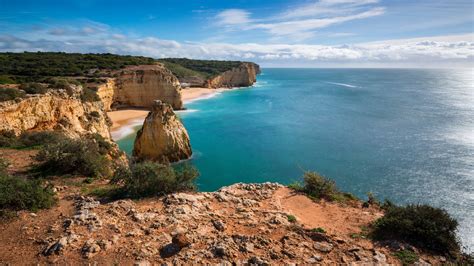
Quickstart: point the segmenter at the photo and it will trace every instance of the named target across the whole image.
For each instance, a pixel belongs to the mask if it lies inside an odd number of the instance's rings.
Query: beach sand
[[[133,127],[137,126],[142,124],[149,111],[144,109],[139,109],[131,108],[122,110],[112,111],[107,113],[113,124],[110,129],[111,134],[113,139],[117,140],[122,138],[133,132]],[[187,88],[182,90],[182,99],[185,104],[202,98],[207,98],[213,96],[220,91],[215,89],[201,88]]]

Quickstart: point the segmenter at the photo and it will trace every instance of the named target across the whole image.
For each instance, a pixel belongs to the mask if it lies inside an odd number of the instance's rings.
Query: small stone
[[[138,261],[134,263],[134,266],[148,266],[152,265],[149,261],[143,260],[142,261]]]
[[[374,256],[373,258],[375,262],[382,263],[386,263],[386,256],[382,253],[378,251],[376,251],[374,252]]]
[[[134,229],[134,230],[127,232],[125,236],[128,237],[138,236],[142,235],[142,234],[141,230],[137,229]]]
[[[33,217],[37,217],[37,214],[35,213],[30,213],[30,216]]]
[[[215,228],[220,231],[224,231],[225,229],[225,224],[220,220],[212,220],[212,222]]]
[[[99,252],[101,248],[100,247],[94,240],[95,239],[90,239],[86,241],[82,248],[82,253],[84,257],[89,258],[93,257],[97,253]]]
[[[248,260],[249,265],[250,264],[251,265],[269,265],[269,264],[260,258],[256,256],[252,257]]]
[[[43,252],[43,255],[48,256],[53,254],[59,254],[64,248],[68,243],[68,237],[62,237],[54,243],[46,248]]]
[[[229,254],[227,249],[226,246],[225,246],[221,244],[218,245],[217,245],[213,248],[215,256],[220,257],[227,256]]]
[[[313,246],[314,248],[319,251],[328,253],[329,252],[333,249],[333,245],[329,243],[321,242],[317,242],[313,244]]]
[[[191,243],[189,239],[183,234],[180,233],[173,236],[172,241],[172,243],[176,245],[181,249],[190,245],[191,245]]]

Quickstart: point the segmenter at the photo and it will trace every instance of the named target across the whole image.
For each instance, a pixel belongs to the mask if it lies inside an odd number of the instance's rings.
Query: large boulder
[[[164,103],[156,99],[153,105],[151,111],[145,119],[142,129],[139,130],[134,144],[133,156],[139,160],[149,160],[164,163],[170,163],[189,158],[192,154],[190,142],[188,134],[185,128],[179,119],[175,114],[170,104]]]

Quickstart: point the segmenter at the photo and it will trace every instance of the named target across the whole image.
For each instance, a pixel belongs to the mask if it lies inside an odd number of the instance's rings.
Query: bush
[[[122,190],[122,194],[127,197],[136,198],[151,196],[157,196],[180,191],[190,191],[195,190],[195,186],[194,182],[199,174],[196,169],[188,165],[185,165],[177,169],[156,163],[150,162],[143,162],[132,165],[130,170],[124,168],[117,171],[116,172],[111,182],[123,184]]]
[[[95,111],[93,111],[89,113],[90,116],[94,118],[100,118],[100,116],[99,112]]]
[[[61,140],[65,138],[65,136],[58,132],[50,131],[31,131],[29,132],[24,132],[19,136],[19,140],[18,141],[22,148],[32,147],[45,145],[47,144],[56,143]]]
[[[58,132],[48,131],[36,131],[24,132],[18,137],[11,131],[8,130],[0,132],[0,147],[5,147],[17,149],[30,148],[36,147],[50,143],[57,143],[59,140],[64,138],[64,136]]]
[[[350,196],[348,194],[342,193],[338,190],[334,181],[327,178],[315,172],[306,172],[303,177],[303,184],[297,183],[289,186],[292,188],[300,192],[304,193],[310,197],[314,199],[325,199],[330,201],[337,200],[342,200]]]
[[[0,216],[12,211],[27,210],[34,211],[41,209],[48,208],[54,205],[55,201],[54,194],[51,187],[44,187],[39,180],[32,180],[0,174]]]
[[[418,261],[419,260],[419,256],[414,252],[409,250],[402,250],[395,252],[393,255],[399,259],[402,263],[404,265],[411,265]]]
[[[0,88],[0,102],[12,100],[14,100],[18,98],[23,98],[25,95],[26,94],[22,91],[17,89],[11,88]]]
[[[439,253],[454,255],[460,253],[460,246],[456,236],[456,229],[458,225],[457,221],[454,219],[444,210],[426,205],[409,205],[404,207],[396,206],[388,208],[384,216],[375,222],[372,234],[374,238],[379,240],[394,239],[404,241],[417,247],[422,248]]]
[[[8,168],[10,164],[9,163],[6,159],[2,158],[0,158],[0,175],[5,175],[7,172],[7,168]]]
[[[68,89],[70,84],[69,83],[66,79],[54,78],[52,78],[48,80],[49,83],[51,88],[56,89],[62,89],[66,90]]]
[[[56,175],[72,174],[88,176],[96,178],[99,177],[106,177],[110,175],[110,162],[107,158],[104,148],[100,146],[98,142],[93,139],[88,138],[84,139],[71,139],[65,138],[55,143],[53,143],[43,146],[35,158],[41,163],[35,169],[42,175]]]
[[[95,91],[91,89],[85,88],[83,91],[82,95],[81,93],[81,101],[86,102],[93,102],[100,101],[100,98]]]
[[[18,143],[18,141],[14,131],[8,130],[3,130],[1,131],[0,132],[0,147],[13,147],[17,145]]]
[[[287,218],[289,222],[294,223],[297,221],[296,217],[293,215],[287,215]]]
[[[30,83],[24,83],[20,85],[20,89],[24,91],[28,94],[44,94],[48,91],[47,87],[39,83],[32,82]]]
[[[0,75],[0,84],[14,84],[16,83],[15,80],[8,76],[4,75]]]

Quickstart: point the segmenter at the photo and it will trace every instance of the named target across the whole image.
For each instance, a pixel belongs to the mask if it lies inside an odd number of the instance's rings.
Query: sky
[[[237,60],[253,61],[265,67],[428,67],[451,68],[465,67],[474,68],[474,1],[470,0],[295,0],[291,1],[273,0],[157,0],[153,1],[135,0],[96,1],[88,0],[0,0],[0,52],[43,51],[56,51],[90,53],[112,53],[148,56],[156,58],[171,57],[183,57],[201,59]]]

